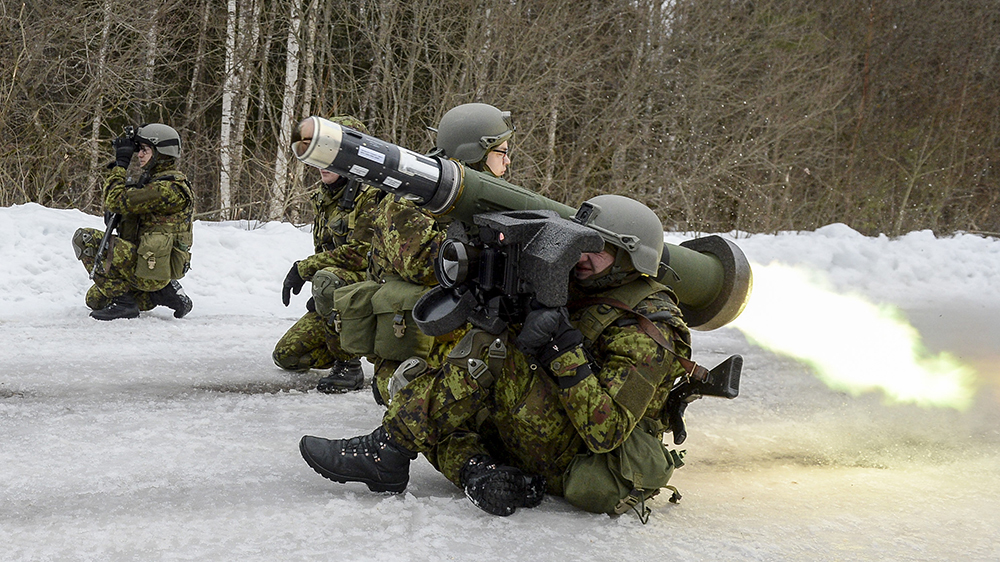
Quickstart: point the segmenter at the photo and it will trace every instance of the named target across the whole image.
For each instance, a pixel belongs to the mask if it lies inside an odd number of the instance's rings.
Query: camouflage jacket
[[[580,323],[603,304],[573,310],[570,321],[584,332],[586,356],[580,351],[565,354],[552,363],[552,373],[530,368],[528,359],[510,345],[504,372],[495,382],[487,406],[489,414],[480,429],[488,452],[505,456],[507,461],[529,472],[546,476],[550,493],[562,494],[562,475],[575,455],[589,450],[595,453],[608,452],[621,445],[644,416],[658,422],[669,391],[676,379],[684,374],[684,369],[670,352],[662,348],[640,328],[634,317],[627,313],[613,315],[615,319],[597,333],[591,333]],[[631,283],[650,283],[650,290],[632,309],[650,318],[680,355],[690,358],[690,335],[670,290],[643,279]],[[577,366],[590,358],[594,374],[564,390],[555,382],[556,376],[574,374]],[[621,299],[621,287],[593,295]],[[469,458],[471,450],[452,458]]]
[[[324,185],[313,195],[311,200],[315,213],[313,229],[314,254],[299,261],[298,270],[303,279],[309,280],[319,270],[332,267],[337,269],[337,273],[347,284],[363,280],[369,264],[368,259],[372,237],[372,218],[377,207],[379,190],[363,185],[359,189],[353,210],[345,211],[339,204],[346,181],[334,192]]]
[[[118,230],[120,238],[138,244],[141,235],[153,231],[177,233],[191,233],[194,208],[193,196],[185,175],[174,168],[173,158],[164,158],[135,185],[127,184],[127,170],[119,166],[113,167],[105,179],[103,190],[105,210],[123,215]]]
[[[441,243],[444,239],[445,232],[434,219],[420,211],[412,202],[391,196],[383,197],[375,214],[371,252],[370,272],[373,280],[384,281],[386,275],[394,274],[411,283],[427,286],[435,286],[437,282],[434,272],[434,263]]]

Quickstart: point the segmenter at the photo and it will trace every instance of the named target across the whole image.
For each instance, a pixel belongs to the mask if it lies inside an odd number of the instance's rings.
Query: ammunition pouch
[[[374,355],[380,358],[393,361],[403,361],[412,357],[427,358],[435,339],[421,332],[413,319],[412,310],[417,301],[430,288],[404,281],[397,277],[390,277],[382,284],[372,281],[364,281],[339,288],[334,291],[334,309],[330,315],[323,315],[340,335],[340,342],[343,350],[357,355]]]
[[[480,388],[489,389],[502,372],[504,364],[508,353],[506,343],[506,333],[495,335],[481,329],[473,328],[467,332],[451,350],[448,355],[446,361],[460,369],[466,369]],[[486,360],[481,359],[485,354]]]
[[[378,283],[371,281],[363,281],[338,288],[334,291],[333,308],[329,313],[320,305],[321,301],[317,299],[317,312],[339,333],[341,347],[344,351],[356,355],[370,355],[374,353],[375,346],[376,318],[372,310],[372,297],[381,287]]]
[[[572,505],[590,512],[617,515],[635,508],[644,522],[649,512],[642,502],[655,495],[666,485],[675,469],[683,465],[683,451],[668,450],[662,442],[662,423],[644,417],[619,447],[607,453],[586,453],[576,455],[564,473],[564,498]]]
[[[158,231],[144,232],[140,237],[137,251],[136,276],[142,279],[165,281],[182,278],[190,267],[190,255],[191,233],[174,233]]]
[[[416,302],[430,287],[410,283],[396,277],[389,277],[371,298],[372,313],[376,316],[376,331],[374,341],[374,354],[381,358],[394,361],[403,361],[411,357],[427,358],[435,339],[421,332],[413,318],[412,311]]]

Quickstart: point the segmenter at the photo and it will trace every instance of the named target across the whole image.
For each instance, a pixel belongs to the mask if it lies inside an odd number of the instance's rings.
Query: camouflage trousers
[[[426,357],[420,357],[427,362],[428,371],[436,370],[444,363],[449,353],[455,345],[467,331],[465,327],[443,336],[436,337]],[[379,357],[369,356],[374,366],[374,375],[373,384],[378,392],[378,396],[389,397],[389,383],[401,362],[384,359]]]
[[[149,294],[164,288],[170,280],[152,280],[136,276],[137,247],[134,243],[112,236],[105,259],[98,265],[93,279],[94,283],[89,289],[86,296],[86,305],[93,310],[103,309],[116,297],[131,293],[142,311],[150,310],[155,307]],[[104,231],[90,228],[79,228],[73,236],[74,250],[88,273],[92,270]]]
[[[272,353],[272,358],[275,364],[283,369],[296,371],[331,368],[335,361],[345,361],[357,358],[341,349],[338,335],[333,330],[327,329],[326,324],[320,315],[314,312],[307,312],[278,341]]]
[[[383,419],[383,427],[400,445],[424,455],[438,471],[460,487],[460,471],[470,457],[485,453],[499,462],[545,477],[549,493],[561,495],[564,473],[573,457],[583,449],[583,443],[561,405],[555,384],[549,375],[530,368],[528,358],[511,346],[502,362],[502,367],[491,371],[496,377],[489,385],[489,377],[471,372],[469,368],[458,366],[459,361],[447,361],[440,368],[411,380],[392,400]],[[479,356],[486,362],[486,354]]]

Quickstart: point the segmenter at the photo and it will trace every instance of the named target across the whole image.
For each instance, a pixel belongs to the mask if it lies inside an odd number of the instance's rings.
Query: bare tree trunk
[[[253,61],[257,61],[257,50],[260,34],[260,22],[261,0],[252,0],[249,10],[242,11],[240,19],[240,27],[241,31],[239,35],[242,39],[238,50],[241,56],[239,89],[238,87],[239,103],[233,125],[234,145],[241,148],[234,156],[234,175],[237,179],[237,189],[242,174],[244,153],[243,149],[246,127],[249,116],[248,111],[253,70]]]
[[[287,55],[284,94],[281,115],[281,122],[278,145],[275,161],[275,172],[270,197],[268,216],[269,220],[280,220],[284,213],[285,204],[287,200],[288,172],[288,151],[286,147],[290,145],[293,112],[295,111],[299,63],[299,44],[298,35],[301,22],[301,14],[298,2],[292,1],[291,6],[290,22],[287,40]]]
[[[226,47],[224,69],[224,81],[222,95],[222,106],[220,140],[220,209],[222,218],[232,218],[232,185],[234,150],[232,142],[233,103],[238,88],[236,40],[238,7],[237,0],[228,0],[227,7]]]
[[[84,197],[83,207],[88,208],[92,205],[95,191],[100,188],[101,179],[100,168],[100,148],[99,144],[100,130],[103,120],[103,83],[107,58],[108,44],[112,20],[112,0],[105,0],[103,6],[103,16],[101,36],[101,40],[98,53],[97,70],[95,81],[98,87],[91,124],[90,147],[90,164],[87,182],[88,188]]]
[[[199,30],[199,36],[197,50],[195,56],[195,61],[191,76],[190,86],[186,95],[185,106],[185,119],[184,123],[185,127],[193,121],[194,117],[192,114],[196,94],[205,62],[207,31],[210,13],[211,0],[204,0],[202,18]]]
[[[317,48],[317,34],[319,9],[318,0],[311,0],[307,13],[306,27],[307,31],[307,41],[305,48],[304,72],[305,76],[302,98],[302,105],[301,116],[312,115],[312,104],[313,90],[315,86],[315,55]],[[296,159],[292,163],[291,184],[288,188],[289,200],[295,200],[304,189],[304,177],[305,165]],[[294,223],[300,222],[297,205],[289,219]],[[279,156],[283,150],[288,158],[288,146],[279,144],[278,149]]]
[[[267,92],[267,88],[270,82],[269,78],[270,72],[270,68],[269,61],[273,37],[273,33],[268,32],[266,36],[262,50],[259,58],[260,62],[260,67],[259,71],[260,79],[258,86],[258,117],[256,133],[260,137],[269,134],[273,136],[275,132],[273,126],[273,121],[269,118],[273,109],[269,103]],[[269,126],[271,130],[265,131],[265,126]]]
[[[546,194],[553,184],[556,159],[556,154],[555,150],[557,129],[559,113],[559,107],[558,98],[553,96],[550,102],[550,106],[548,120],[546,129],[547,135],[545,169],[541,191]]]
[[[144,80],[147,88],[151,88],[154,83],[155,72],[157,63],[159,38],[158,35],[158,24],[160,7],[157,2],[149,18],[150,24],[146,36],[146,54]]]
[[[361,115],[357,116],[363,121],[368,121],[375,111],[375,101],[376,87],[380,82],[381,76],[388,73],[387,66],[389,36],[388,29],[388,22],[386,16],[389,8],[387,0],[381,0],[377,9],[372,1],[373,11],[377,11],[379,22],[377,26],[368,32],[369,36],[374,38],[372,45],[374,51],[372,67],[368,77],[361,102]]]

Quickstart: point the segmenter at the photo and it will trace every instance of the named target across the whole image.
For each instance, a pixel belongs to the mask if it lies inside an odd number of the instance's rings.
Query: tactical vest
[[[572,324],[584,335],[584,347],[589,347],[595,343],[602,332],[609,326],[618,322],[631,322],[642,315],[632,312],[642,301],[659,292],[673,294],[669,288],[648,277],[642,276],[637,280],[568,304]],[[645,416],[648,399],[659,385],[672,385],[673,380],[649,381],[640,376],[634,376],[628,378],[615,397],[615,401],[630,411],[637,420]],[[664,344],[668,343],[657,327],[648,324],[648,319],[643,331],[654,330],[660,335],[649,333],[650,337],[668,352],[677,357],[684,363],[689,361]],[[656,320],[664,320],[673,327],[681,329],[687,335],[687,329],[679,315],[664,315]],[[587,303],[594,300],[617,301],[618,306],[601,303],[593,304]]]
[[[674,491],[669,500],[673,504],[681,499],[677,489],[666,485],[675,469],[683,466],[683,453],[666,449],[662,441],[662,411],[646,416],[649,398],[656,389],[654,385],[672,385],[674,380],[646,381],[640,374],[628,377],[614,398],[615,402],[626,408],[639,422],[620,447],[603,454],[583,453],[576,456],[565,472],[563,495],[570,504],[595,513],[621,514],[633,509],[645,525],[651,512],[644,502],[665,487]],[[668,288],[646,276],[635,281],[569,304],[571,321],[583,334],[586,346],[592,345],[606,328],[615,323],[634,322],[658,344],[678,359],[687,369],[691,362],[673,350],[660,330],[646,317],[633,311],[642,301],[659,292],[673,293]],[[654,313],[651,318],[664,321],[687,334],[687,329],[679,315]],[[617,301],[613,304],[603,303],[591,304],[594,300]]]
[[[597,304],[580,307],[574,306],[574,301],[567,305],[571,312],[571,320],[573,324],[583,335],[586,342],[583,346],[588,347],[595,342],[601,333],[610,325],[623,315],[626,311],[603,304]],[[658,292],[670,292],[669,288],[644,275],[637,280],[608,290],[594,296],[621,301],[631,309],[635,308],[641,301]]]
[[[315,252],[331,251],[347,243],[347,239],[356,226],[359,213],[362,207],[360,203],[368,194],[367,186],[362,186],[361,191],[356,198],[356,203],[351,211],[346,211],[340,207],[339,203],[341,190],[336,194],[331,194],[324,185],[313,197],[313,203],[315,211],[313,234]]]

